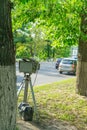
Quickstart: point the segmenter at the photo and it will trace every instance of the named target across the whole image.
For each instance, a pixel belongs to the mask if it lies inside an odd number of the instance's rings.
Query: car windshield
[[[73,60],[65,59],[61,62],[64,64],[73,64]]]

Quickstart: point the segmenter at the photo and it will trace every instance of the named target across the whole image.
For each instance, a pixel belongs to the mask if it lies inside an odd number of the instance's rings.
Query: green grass
[[[54,122],[54,120],[59,121],[59,120],[68,122],[69,124],[74,125],[79,129],[77,130],[87,130],[87,101],[86,97],[81,96],[77,94],[76,93],[76,79],[74,78],[66,80],[65,80],[58,82],[46,85],[35,87],[34,88],[35,96],[37,103],[38,108],[38,112],[40,116],[40,122],[43,124],[47,125],[51,122]],[[20,103],[21,102],[23,98],[23,94],[22,92],[19,98]],[[29,96],[29,103],[32,104],[32,102],[31,93]]]

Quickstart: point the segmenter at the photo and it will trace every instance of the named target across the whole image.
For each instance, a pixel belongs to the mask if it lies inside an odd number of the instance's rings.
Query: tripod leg
[[[17,99],[23,87],[24,81],[24,79],[23,79],[21,84],[20,85],[20,86],[17,92]]]
[[[30,78],[30,90],[31,88],[32,97],[34,105],[34,111],[37,119],[37,109],[36,102],[33,89],[32,83]]]
[[[24,97],[23,101],[26,102],[27,102],[28,92],[28,79],[26,75],[25,83],[24,96]]]

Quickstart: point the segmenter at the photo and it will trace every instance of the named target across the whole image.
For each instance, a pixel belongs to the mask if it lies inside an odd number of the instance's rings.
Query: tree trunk
[[[0,130],[15,130],[16,124],[16,81],[15,64],[15,51],[13,41],[12,29],[11,18],[11,4],[9,0],[0,0]]]
[[[78,54],[78,58],[77,73],[77,92],[82,95],[85,96],[87,96],[87,12],[86,14],[87,10],[84,10],[87,8],[84,8],[81,15],[81,34],[79,40],[79,45]]]
[[[16,95],[15,97],[16,92],[15,77],[15,71],[14,66],[0,66],[0,130],[15,130],[16,120]]]

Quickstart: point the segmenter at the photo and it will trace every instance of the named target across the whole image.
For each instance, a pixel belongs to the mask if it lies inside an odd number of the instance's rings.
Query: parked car
[[[76,69],[77,63],[77,59],[71,58],[66,58],[62,59],[62,60],[59,65],[59,72],[61,75],[64,71],[65,72],[76,74]]]
[[[63,58],[58,58],[55,65],[55,68],[58,69],[60,63],[62,59]]]

